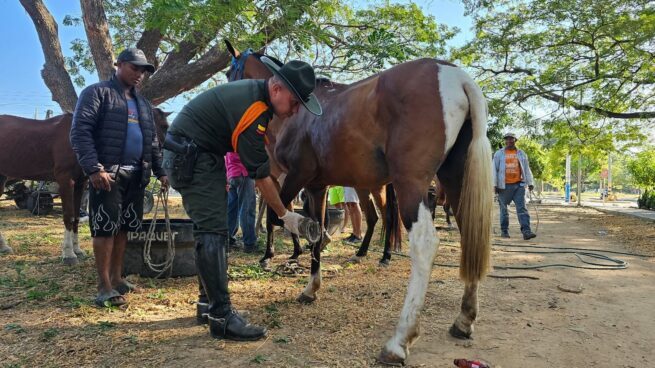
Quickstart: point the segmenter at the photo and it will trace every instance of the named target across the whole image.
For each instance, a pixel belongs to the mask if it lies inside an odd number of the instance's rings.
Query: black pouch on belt
[[[198,156],[199,150],[198,146],[191,140],[184,137],[176,136],[169,134],[166,137],[163,148],[176,153],[173,165],[173,172],[176,177],[175,179],[180,183],[189,183],[192,181],[195,164]]]

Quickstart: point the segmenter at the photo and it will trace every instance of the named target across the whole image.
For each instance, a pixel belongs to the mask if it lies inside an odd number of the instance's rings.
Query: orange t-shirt
[[[505,152],[505,184],[515,184],[521,182],[521,169],[517,154],[517,149],[512,150],[506,149]]]

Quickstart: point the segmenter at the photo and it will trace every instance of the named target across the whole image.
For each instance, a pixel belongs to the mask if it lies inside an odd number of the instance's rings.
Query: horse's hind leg
[[[466,164],[467,152],[472,133],[470,124],[465,124],[452,149],[451,153],[438,171],[438,175],[439,179],[442,184],[446,194],[448,209],[444,206],[447,218],[449,217],[451,207],[454,211],[455,219],[461,232],[463,228],[462,223],[463,216],[458,207],[464,183],[464,169]],[[475,280],[465,281],[465,287],[462,299],[460,311],[449,331],[452,336],[459,338],[469,338],[473,332],[474,328],[474,323],[478,314],[478,281]]]
[[[408,348],[419,336],[418,317],[423,305],[431,273],[433,261],[436,254],[438,243],[437,233],[434,227],[430,212],[427,206],[427,191],[429,182],[417,179],[408,181],[409,176],[401,176],[401,180],[394,179],[394,186],[396,187],[401,217],[409,233],[411,264],[411,273],[404,305],[393,337],[388,341],[378,357],[379,361],[388,364],[403,364],[408,354]]]
[[[74,188],[74,181],[69,177],[65,177],[61,176],[57,178],[57,182],[59,185],[59,192],[61,199],[63,210],[63,219],[65,228],[64,233],[64,239],[62,245],[62,259],[65,265],[74,265],[78,263],[77,255],[75,253],[73,244],[75,220],[76,216],[79,216],[79,208],[77,214],[74,213],[74,200],[73,196]]]

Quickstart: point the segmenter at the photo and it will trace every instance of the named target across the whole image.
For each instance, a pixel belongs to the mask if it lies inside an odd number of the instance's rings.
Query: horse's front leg
[[[272,210],[271,211],[267,205],[266,207],[267,211],[266,226],[267,237],[266,246],[266,250],[263,256],[259,261],[260,265],[263,269],[267,271],[271,271],[270,261],[274,256],[274,231],[273,222],[272,216],[276,216]]]
[[[74,212],[74,182],[71,178],[65,177],[58,177],[57,182],[59,185],[59,192],[61,199],[63,210],[63,220],[65,228],[64,235],[64,239],[62,245],[62,259],[64,264],[69,265],[74,265],[78,263],[78,259],[74,249],[75,226],[78,221],[76,221],[76,216],[79,216],[79,207],[77,215]]]
[[[327,242],[325,238],[328,234],[324,229],[324,221],[326,197],[326,186],[319,189],[311,189],[307,191],[310,197],[310,211],[309,216],[314,220],[319,221],[320,225],[323,230],[322,234],[318,242],[312,244],[311,272],[309,281],[304,290],[296,300],[301,303],[306,304],[314,302],[317,298],[316,294],[321,285],[320,257],[322,249]]]
[[[80,248],[79,239],[78,231],[80,219],[79,217],[81,205],[82,197],[84,193],[87,182],[87,180],[83,178],[78,178],[80,179],[76,180],[73,189],[73,232],[73,250],[77,257],[82,258],[86,257],[86,252]]]

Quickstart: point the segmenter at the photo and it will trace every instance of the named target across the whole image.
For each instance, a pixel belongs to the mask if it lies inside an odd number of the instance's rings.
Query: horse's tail
[[[391,249],[395,251],[401,251],[401,233],[399,217],[399,209],[395,190],[392,183],[386,184],[386,202],[384,228],[385,245],[389,242],[392,244]]]
[[[458,213],[461,219],[461,244],[460,277],[467,282],[473,282],[481,280],[490,268],[491,230],[493,203],[492,153],[490,143],[486,135],[487,108],[486,101],[479,86],[469,77],[465,79],[463,87],[469,101],[470,113],[472,124],[472,140],[469,144]]]

